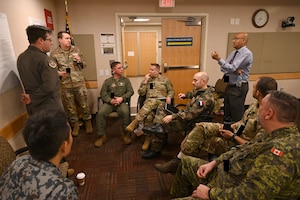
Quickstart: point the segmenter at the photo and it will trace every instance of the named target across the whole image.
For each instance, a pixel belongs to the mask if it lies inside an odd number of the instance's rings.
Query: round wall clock
[[[257,10],[253,13],[252,20],[253,25],[257,28],[261,28],[265,26],[268,22],[269,18],[269,14],[268,14],[267,10],[263,9],[259,9]]]

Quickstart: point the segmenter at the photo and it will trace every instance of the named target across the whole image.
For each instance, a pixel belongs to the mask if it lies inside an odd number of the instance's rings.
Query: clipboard
[[[165,107],[165,111],[170,114],[174,114],[179,112],[179,109],[178,109],[171,104],[167,104],[166,102]]]

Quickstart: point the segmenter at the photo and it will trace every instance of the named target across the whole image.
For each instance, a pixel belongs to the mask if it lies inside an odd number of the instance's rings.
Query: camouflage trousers
[[[153,98],[149,98],[145,100],[144,104],[140,110],[138,112],[136,116],[136,119],[140,122],[144,121],[147,117],[149,115],[160,106],[160,107],[164,107],[165,103],[165,101],[160,100]]]
[[[182,199],[196,199],[198,198],[189,197],[198,186],[200,184],[204,184],[210,186],[214,186],[216,185],[215,180],[216,182],[217,171],[216,169],[209,173],[206,179],[202,179],[197,176],[197,171],[200,165],[207,163],[207,161],[198,158],[187,156],[182,159],[181,164],[177,169],[176,175],[171,188],[170,193],[173,197],[187,197],[185,198],[179,198]]]
[[[198,157],[201,150],[207,151],[208,153],[215,154],[219,155],[229,150],[229,148],[236,145],[233,141],[224,139],[221,135],[220,136],[219,130],[223,128],[223,124],[217,123],[205,122],[201,122],[196,124],[196,125],[193,129],[185,138],[182,142],[181,145],[181,151],[186,155],[194,156]]]
[[[79,117],[80,115],[83,120],[90,120],[91,116],[89,106],[87,102],[87,89],[84,85],[80,87],[70,88],[62,88],[61,91],[62,99],[64,107],[67,113],[71,124],[79,121]]]
[[[115,106],[105,103],[102,105],[101,105],[96,117],[97,125],[97,132],[99,136],[105,134],[106,124],[106,118],[110,113],[115,111],[117,112],[122,124],[122,130],[124,131],[125,129],[129,124],[131,120],[130,117],[130,112],[126,103],[122,103],[118,106]]]

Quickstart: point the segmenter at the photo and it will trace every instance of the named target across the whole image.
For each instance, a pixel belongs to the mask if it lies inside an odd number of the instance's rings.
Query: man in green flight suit
[[[122,128],[124,135],[123,139],[125,144],[130,144],[131,140],[129,135],[127,131],[125,131],[126,126],[130,123],[130,112],[127,104],[126,103],[134,93],[130,80],[126,77],[123,76],[124,68],[120,62],[111,62],[112,77],[105,80],[102,86],[100,93],[103,103],[100,108],[97,114],[97,129],[98,138],[95,143],[95,147],[101,147],[103,143],[105,143],[107,139],[105,132],[106,124],[106,117],[112,112],[116,111],[120,117],[122,124]]]
[[[299,176],[300,172],[300,144],[299,146],[300,135],[299,131],[295,123],[299,114],[299,103],[298,99],[291,95],[283,92],[271,90],[263,99],[259,107],[258,118],[266,133],[263,137],[258,138],[242,145],[239,145],[209,163],[201,159],[188,156],[183,158],[181,167],[178,168],[171,190],[171,194],[175,197],[179,197],[192,196],[184,199],[262,199],[298,199],[300,196],[300,180]]]

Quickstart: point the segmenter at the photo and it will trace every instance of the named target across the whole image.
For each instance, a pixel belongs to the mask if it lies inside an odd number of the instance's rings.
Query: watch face
[[[254,13],[252,21],[254,26],[258,28],[260,28],[266,25],[268,21],[269,17],[268,13],[267,11],[263,9],[260,9],[258,10]]]

